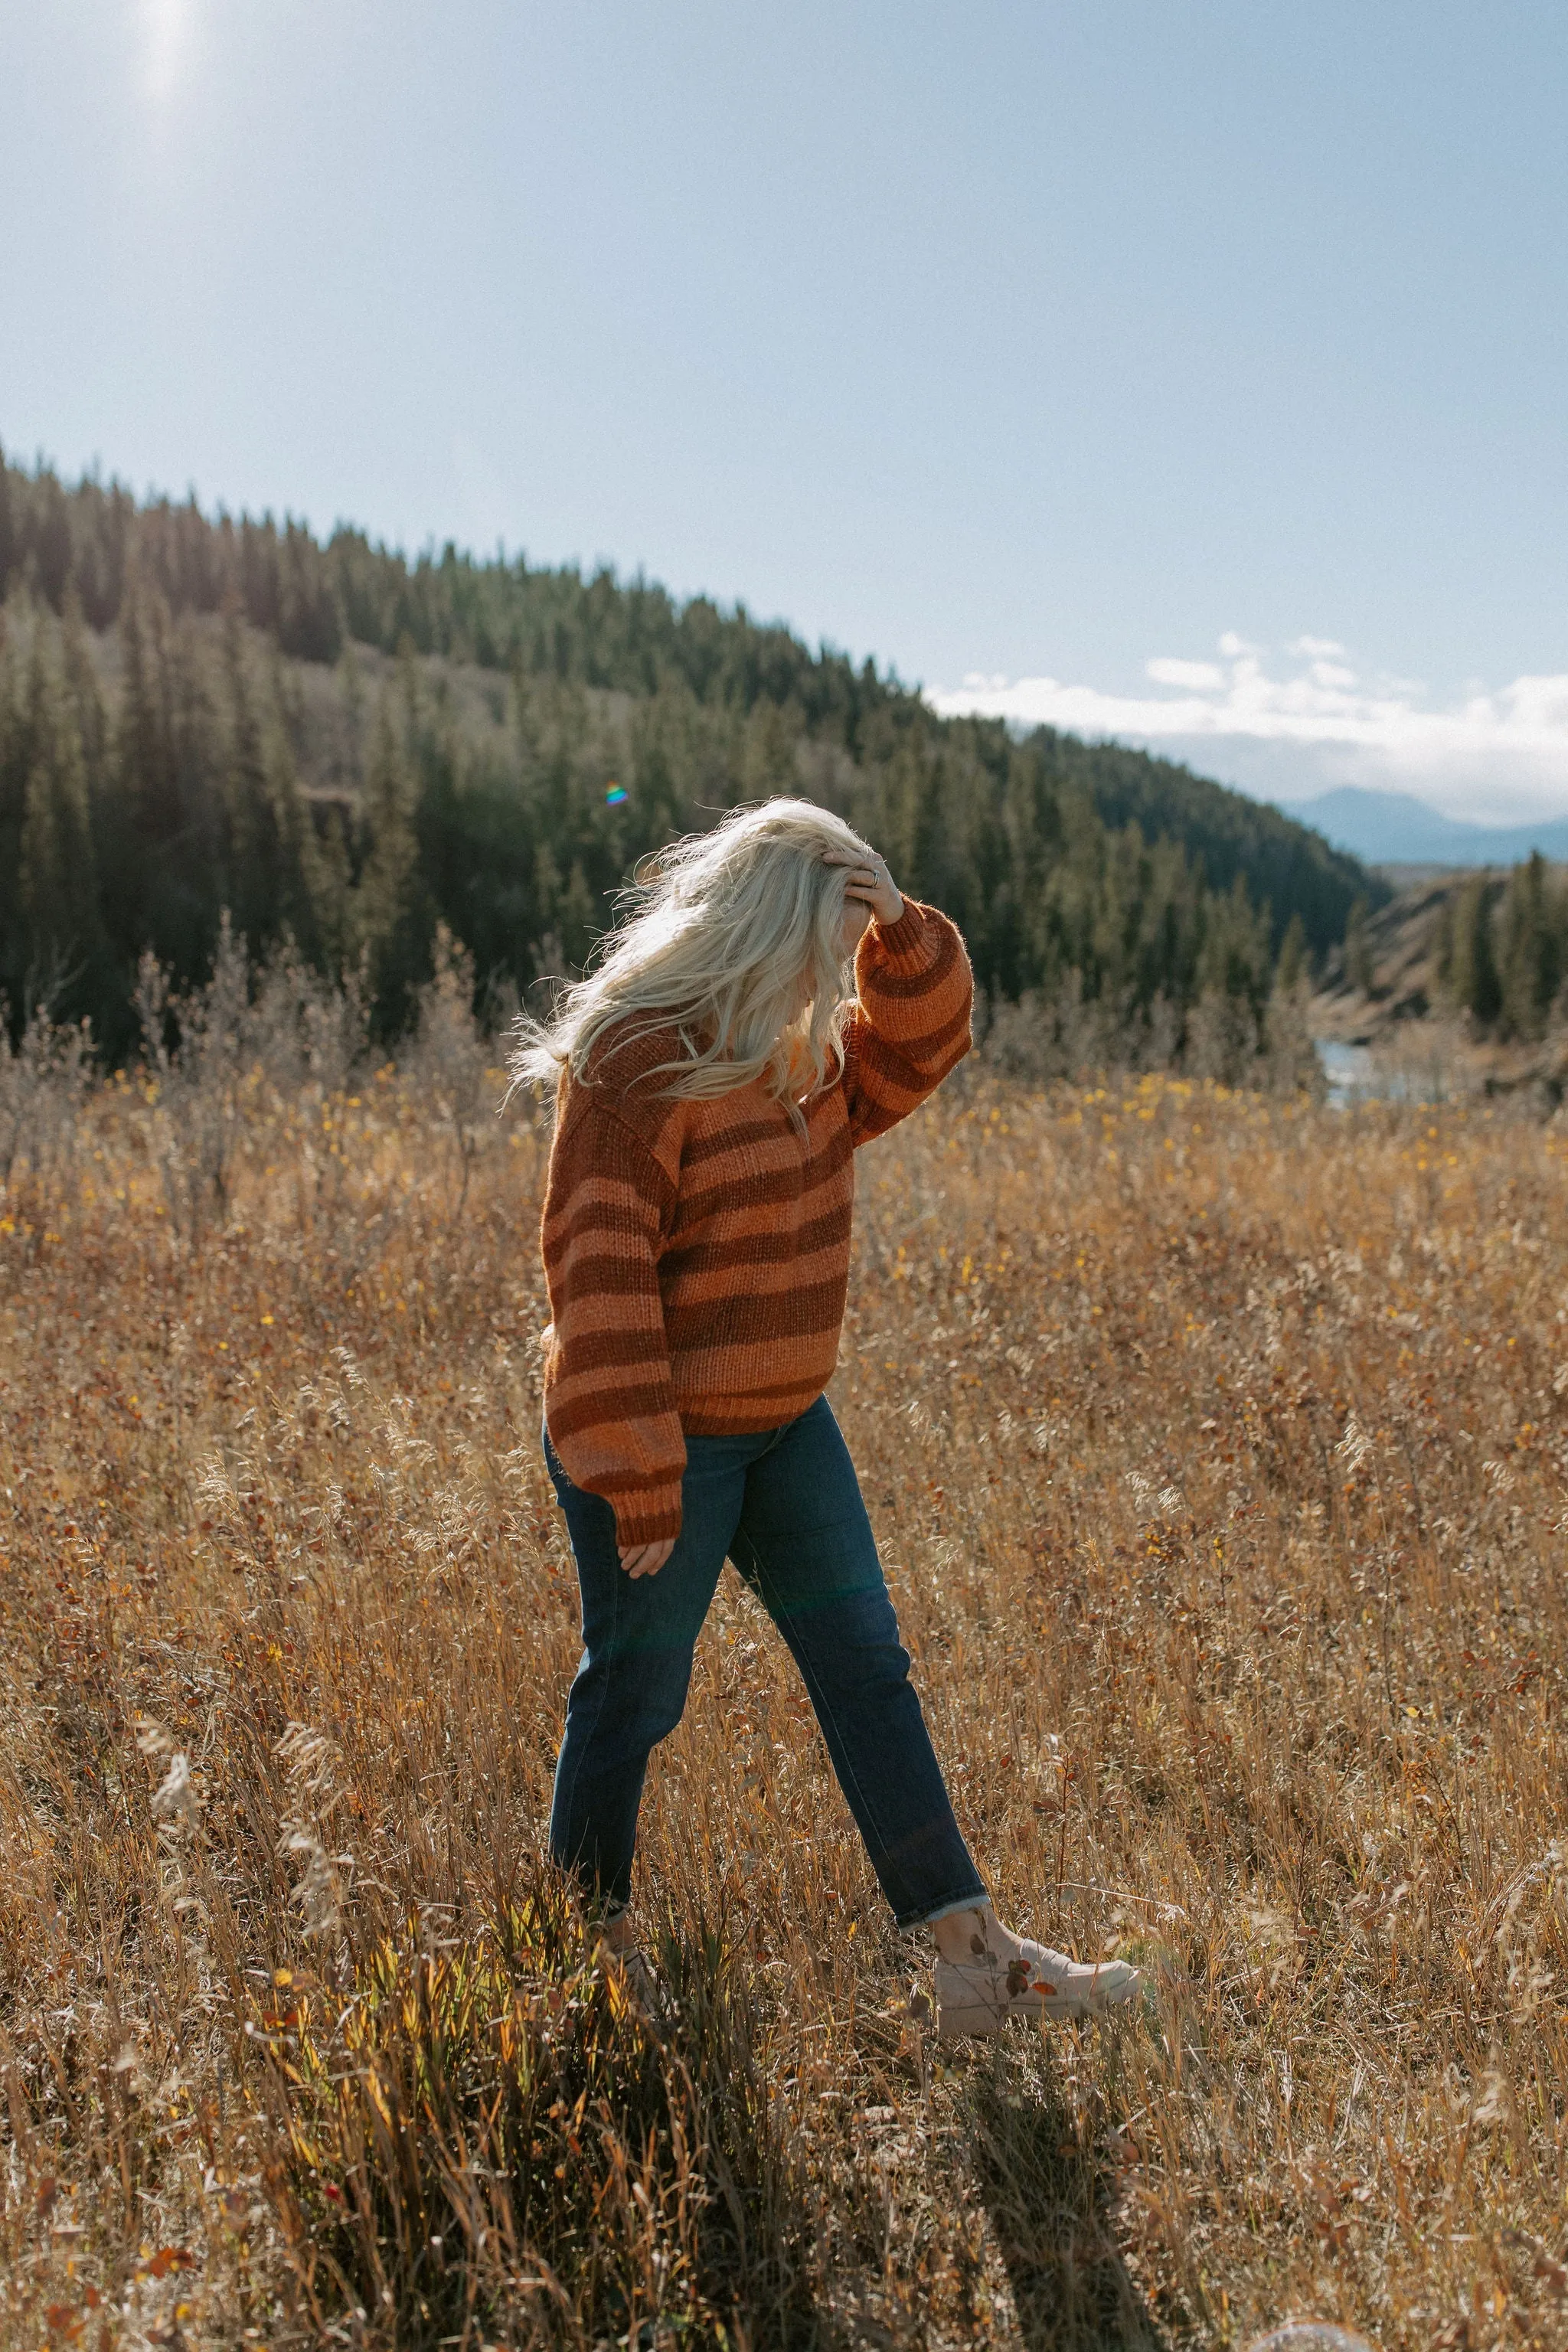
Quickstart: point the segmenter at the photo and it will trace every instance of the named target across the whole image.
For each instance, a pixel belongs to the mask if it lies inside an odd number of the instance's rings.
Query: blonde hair
[[[604,942],[585,977],[562,991],[546,1023],[519,1018],[512,1082],[553,1081],[564,1066],[581,1079],[595,1047],[613,1024],[626,1021],[625,1043],[674,1024],[681,1050],[647,1075],[668,1074],[668,1095],[710,1098],[764,1078],[771,1092],[789,1099],[821,1087],[838,1068],[851,987],[839,945],[848,869],[825,863],[826,852],[845,852],[862,863],[875,855],[842,819],[805,800],[780,797],[730,812],[711,831],[682,837],[642,861],[619,903],[634,911]]]

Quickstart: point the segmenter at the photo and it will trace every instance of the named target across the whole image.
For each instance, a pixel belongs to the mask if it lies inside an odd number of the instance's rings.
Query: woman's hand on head
[[[666,1563],[674,1549],[677,1538],[669,1538],[634,1546],[618,1546],[621,1568],[632,1578],[655,1575]]]
[[[857,911],[864,908],[884,927],[899,921],[905,906],[884,859],[874,852],[868,862],[849,852],[824,852],[824,862],[848,868],[846,885],[846,929],[853,947],[865,927],[865,915]]]

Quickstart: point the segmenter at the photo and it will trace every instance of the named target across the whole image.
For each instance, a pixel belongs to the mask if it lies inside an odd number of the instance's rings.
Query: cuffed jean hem
[[[910,1916],[895,1914],[895,1927],[900,1933],[909,1934],[922,1927],[930,1927],[949,1916],[988,1902],[990,1898],[984,1887],[977,1881],[972,1892],[942,1902],[933,1908],[927,1908]]]
[[[580,1863],[574,1863],[552,1850],[551,1858],[575,1886],[578,1903],[584,1921],[599,1927],[612,1927],[627,1914],[631,1907],[631,1895],[621,1895],[594,1883]]]

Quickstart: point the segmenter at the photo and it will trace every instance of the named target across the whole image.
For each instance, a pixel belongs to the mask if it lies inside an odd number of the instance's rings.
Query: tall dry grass
[[[655,1759],[638,1896],[672,1986],[673,2027],[660,2042],[599,1976],[540,1853],[555,1740],[577,1641],[572,1567],[537,1452],[541,1125],[474,1122],[476,1053],[450,973],[415,1076],[312,1054],[214,1055],[217,1106],[121,1077],[12,1181],[0,1220],[1,2344],[1231,2346],[1292,2311],[1341,2318],[1394,2348],[1568,2345],[1563,1533],[1568,1439],[1568,1253],[1563,1134],[1458,1109],[1330,1112],[1161,1081],[1036,1098],[964,1078],[861,1161],[858,1269],[835,1400],[855,1452],[957,1810],[1010,1917],[1060,1942],[1140,1954],[1157,1987],[1147,2015],[971,2050],[937,2047],[917,2000],[923,1956],[892,1935],[783,1649],[734,1580],[721,1589],[683,1727]]]

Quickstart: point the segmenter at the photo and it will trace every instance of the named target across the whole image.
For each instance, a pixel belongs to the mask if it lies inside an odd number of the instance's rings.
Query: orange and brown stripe
[[[607,1032],[584,1081],[563,1075],[542,1223],[542,1244],[552,1324],[545,1338],[545,1412],[552,1442],[571,1479],[611,1502],[623,1545],[678,1534],[686,1436],[760,1432],[795,1418],[823,1391],[837,1358],[847,1283],[853,1194],[852,1151],[914,1109],[969,1049],[973,981],[961,937],[946,917],[907,898],[898,923],[869,926],[856,955],[857,992],[837,1079],[801,1106],[804,1127],[758,1083],[707,1101],[669,1099],[653,1068],[679,1050],[669,1028],[635,1038]]]

